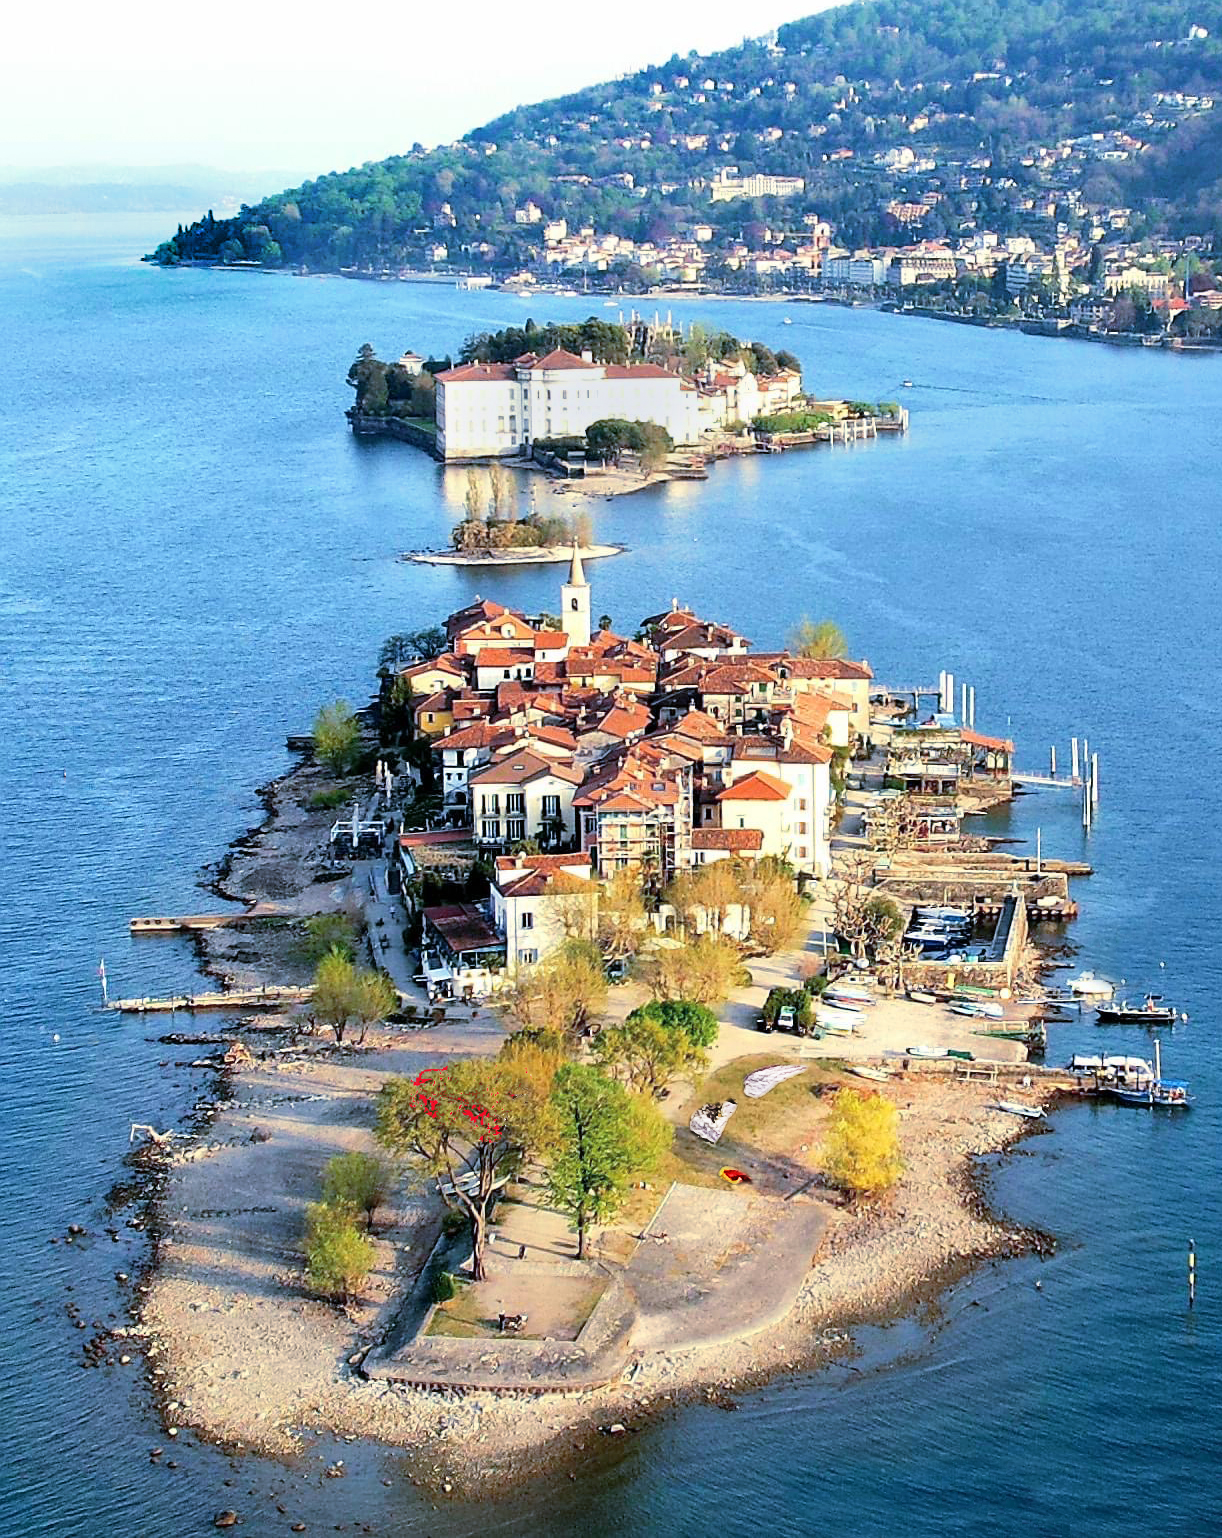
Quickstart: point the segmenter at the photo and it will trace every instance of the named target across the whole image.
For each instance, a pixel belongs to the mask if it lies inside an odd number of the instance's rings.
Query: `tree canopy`
[[[554,1073],[545,1065],[517,1058],[491,1060],[469,1057],[435,1070],[424,1070],[413,1079],[399,1077],[386,1081],[378,1096],[376,1136],[384,1147],[411,1160],[421,1172],[433,1178],[447,1207],[467,1214],[472,1229],[474,1279],[484,1279],[488,1214],[496,1193],[516,1174],[528,1156],[546,1146],[550,1128],[547,1105]]]
[[[349,774],[356,766],[360,757],[360,726],[347,700],[339,699],[320,708],[313,726],[313,737],[315,753],[320,762],[334,775]]]
[[[584,1258],[588,1228],[612,1221],[626,1200],[632,1179],[653,1171],[671,1141],[672,1130],[651,1103],[633,1095],[591,1065],[567,1064],[557,1072],[550,1098],[552,1136],[547,1167],[550,1198],[568,1217],[578,1236],[577,1258]]]
[[[899,1180],[904,1168],[898,1137],[898,1111],[892,1102],[877,1094],[863,1094],[851,1089],[842,1089],[835,1095],[820,1152],[821,1165],[830,1180],[855,1195],[876,1195],[892,1187]]]

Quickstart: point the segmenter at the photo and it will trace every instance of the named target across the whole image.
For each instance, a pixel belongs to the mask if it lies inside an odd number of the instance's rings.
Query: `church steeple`
[[[591,633],[591,610],[590,587],[584,575],[578,543],[574,540],[569,577],[561,590],[561,620],[563,632],[568,639],[570,647],[584,647],[590,645]]]

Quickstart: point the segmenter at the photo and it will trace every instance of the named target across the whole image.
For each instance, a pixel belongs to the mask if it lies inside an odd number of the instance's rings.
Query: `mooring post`
[[[1079,758],[1078,739],[1075,737],[1071,739],[1071,779],[1077,780],[1079,773]]]
[[[976,713],[975,687],[970,685],[968,699],[968,724],[970,728],[974,730]]]
[[[1196,1286],[1196,1266],[1195,1243],[1191,1238],[1188,1244],[1188,1305],[1190,1309],[1194,1307]]]
[[[1099,797],[1098,753],[1092,754],[1091,769],[1091,799],[1094,806],[1098,805]]]
[[[1051,776],[1055,779],[1057,771],[1057,759],[1056,746],[1052,745],[1050,750]]]

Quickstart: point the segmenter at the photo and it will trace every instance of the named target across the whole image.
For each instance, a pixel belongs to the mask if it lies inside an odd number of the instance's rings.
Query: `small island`
[[[944,675],[936,702],[878,686],[834,622],[798,622],[784,649],[770,650],[676,602],[615,631],[574,555],[554,614],[526,615],[487,598],[382,647],[377,705],[359,715],[339,700],[320,711],[304,762],[265,792],[267,822],[234,845],[213,886],[240,909],[192,920],[207,967],[244,995],[292,987],[297,1008],[164,1040],[214,1044],[217,1082],[196,1140],[158,1137],[134,1156],[156,1171],[148,1219],[159,1241],[135,1335],[145,1337],[167,1426],[289,1457],[314,1433],[372,1438],[413,1451],[416,1477],[441,1492],[492,1485],[570,1453],[590,1432],[624,1436],[682,1400],[739,1391],[777,1372],[850,1354],[855,1322],[892,1318],[985,1258],[1045,1249],[1052,1241],[991,1215],[974,1184],[974,1158],[1039,1128],[1045,1107],[1080,1084],[1041,1065],[1040,977],[1061,934],[1038,939],[1045,918],[1071,916],[1066,865],[1014,856],[962,831],[965,812],[1013,793],[1013,742],[976,731],[972,702],[956,717],[954,680]],[[111,1001],[147,1013],[156,1000]]]
[[[705,478],[709,460],[818,443],[842,442],[907,431],[907,412],[896,403],[814,398],[805,390],[800,362],[794,354],[702,327],[634,316],[624,325],[591,318],[579,324],[514,327],[468,337],[456,362],[406,352],[393,364],[379,359],[369,344],[362,346],[347,375],[356,399],[346,414],[355,435],[396,437],[425,449],[444,462],[496,462],[545,471],[579,491],[612,495],[668,478]]]

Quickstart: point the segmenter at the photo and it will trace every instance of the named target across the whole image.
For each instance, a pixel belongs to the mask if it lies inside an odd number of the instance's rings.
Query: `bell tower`
[[[591,605],[590,588],[584,574],[578,546],[574,540],[569,577],[561,590],[561,625],[571,647],[587,647],[591,639]]]

